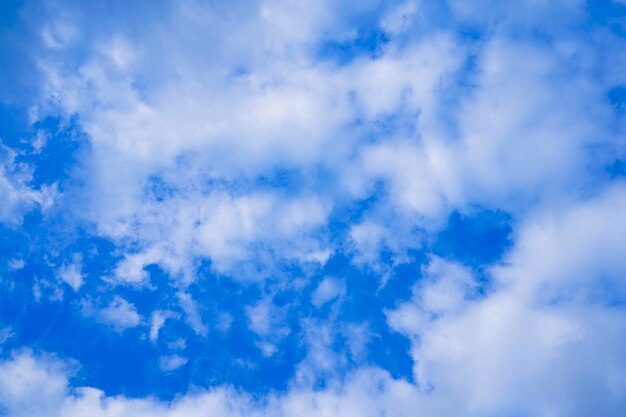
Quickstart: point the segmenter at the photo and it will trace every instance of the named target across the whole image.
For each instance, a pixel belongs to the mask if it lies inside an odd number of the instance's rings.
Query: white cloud
[[[337,278],[328,277],[322,280],[313,293],[311,300],[316,307],[320,307],[327,303],[345,295],[346,291],[345,283]]]
[[[27,164],[16,161],[17,152],[0,142],[0,195],[2,195],[2,204],[0,204],[0,222],[6,225],[16,226],[21,224],[22,220],[24,214],[34,208],[39,207],[45,210],[51,206],[56,193],[56,186],[44,186],[37,190],[31,187],[32,173],[33,168]]]
[[[177,293],[177,297],[183,309],[185,314],[185,318],[192,328],[198,335],[205,336],[208,334],[208,327],[203,321],[200,312],[200,308],[197,302],[193,298],[190,294],[182,292]]]
[[[228,332],[230,329],[234,320],[233,316],[229,313],[221,313],[218,317],[216,321],[216,329],[224,333]]]
[[[541,288],[540,294],[548,301],[562,297],[574,300],[600,302],[623,296],[626,292],[623,277],[626,270],[626,261],[622,255],[621,249],[626,243],[626,223],[621,215],[626,208],[626,187],[622,180],[606,187],[599,195],[581,202],[567,202],[558,206],[551,206],[534,216],[530,216],[518,234],[516,249],[510,255],[508,261],[516,267],[497,271],[498,277],[504,282],[512,281],[530,290]]]
[[[59,278],[70,286],[74,291],[78,291],[83,284],[84,278],[82,272],[82,261],[79,259],[75,259],[73,263],[63,265],[58,271]]]
[[[270,357],[274,355],[278,350],[278,347],[273,343],[265,341],[257,341],[255,344],[259,349],[264,357]]]
[[[111,326],[118,331],[122,331],[137,326],[142,322],[142,318],[137,311],[136,307],[120,296],[115,296],[111,302],[105,307],[97,309],[88,301],[83,302],[83,313],[87,316],[94,316],[98,321]]]
[[[179,318],[177,314],[173,312],[165,310],[158,310],[153,312],[150,319],[150,323],[149,338],[152,342],[156,342],[158,339],[160,330],[162,329],[168,319],[175,318],[173,319]]]
[[[187,3],[173,9],[172,21],[161,22],[171,29],[166,41],[147,36],[137,48],[133,40],[114,35],[109,41],[99,38],[82,60],[78,71],[65,69],[61,52],[51,52],[39,62],[47,81],[47,96],[68,115],[77,113],[92,143],[86,192],[87,220],[95,221],[100,232],[122,243],[132,240],[140,243],[143,250],[130,256],[120,264],[115,277],[132,282],[144,280],[143,266],[156,260],[170,272],[192,279],[193,257],[208,257],[218,271],[231,273],[252,257],[271,265],[275,256],[308,263],[326,259],[333,249],[318,233],[333,207],[332,200],[346,194],[342,182],[352,190],[363,189],[373,178],[358,179],[359,172],[349,172],[335,184],[294,194],[247,190],[257,177],[271,176],[276,168],[304,170],[304,176],[312,176],[320,167],[331,173],[342,169],[354,153],[362,132],[345,129],[362,113],[371,120],[396,112],[407,103],[424,114],[431,114],[441,75],[455,69],[459,62],[451,37],[436,35],[406,50],[391,49],[379,59],[362,59],[344,68],[324,63],[316,64],[306,54],[309,43],[321,35],[313,29],[324,27],[327,33],[342,39],[354,37],[353,29],[330,29],[328,18],[337,14],[327,3],[294,5],[271,2],[259,6],[258,15],[245,13],[235,21],[210,8]],[[209,59],[193,52],[179,19],[210,39],[214,55]],[[147,195],[149,178],[160,175],[173,192],[161,201]],[[355,4],[345,9],[346,16],[378,6]],[[302,14],[306,19],[285,33],[283,25]],[[239,34],[225,44],[220,29]],[[168,75],[173,70],[186,72],[184,79]],[[153,62],[161,62],[165,69],[155,73]],[[136,87],[141,80],[151,81],[143,89]],[[256,47],[251,52],[249,38],[254,38]],[[220,183],[216,190],[202,184]],[[202,71],[198,71],[198,59],[204,63]]]
[[[347,378],[345,384],[333,383],[323,391],[296,387],[283,395],[270,394],[262,401],[254,401],[251,396],[224,387],[179,397],[170,403],[160,402],[151,398],[130,399],[122,396],[110,397],[97,389],[85,387],[71,389],[58,361],[36,357],[29,353],[23,353],[1,363],[0,390],[0,404],[5,407],[7,417],[23,417],[33,415],[64,417],[110,417],[123,415],[159,417],[194,416],[238,417],[249,416],[347,416],[364,417],[385,414],[396,417],[415,416],[420,410],[414,396],[415,390],[409,383],[391,379],[387,373],[374,369],[364,369]],[[32,396],[36,390],[40,395]]]
[[[217,196],[205,202],[206,209],[200,215],[200,224],[197,229],[197,242],[199,253],[208,255],[215,263],[218,270],[230,270],[229,266],[239,261],[246,261],[253,254],[248,245],[263,243],[280,248],[280,256],[287,258],[303,256],[306,261],[319,252],[319,244],[305,239],[307,234],[325,222],[328,210],[320,201],[314,198],[297,198],[283,199],[279,196],[270,194],[257,194],[232,199],[227,196]],[[281,242],[292,242],[296,247],[285,245]]]
[[[45,417],[50,416],[58,416],[66,393],[67,379],[61,363],[50,358],[38,358],[28,351],[22,351],[14,354],[0,365],[0,402],[4,411],[17,416],[37,415]]]
[[[434,258],[427,272],[427,278],[416,286],[413,300],[388,313],[389,325],[411,338],[415,373],[419,386],[429,391],[433,400],[450,406],[442,409],[440,415],[477,415],[512,414],[542,416],[555,415],[619,415],[626,405],[626,362],[621,354],[626,346],[626,313],[621,305],[612,306],[612,297],[623,300],[623,279],[626,269],[619,248],[623,246],[623,213],[626,194],[623,185],[619,184],[609,188],[597,197],[556,209],[551,207],[532,216],[521,226],[518,243],[507,256],[505,264],[490,270],[492,282],[482,297],[476,290],[479,284],[470,272],[458,266]]]
[[[384,8],[378,2],[352,3],[340,11],[329,2],[307,2],[296,5],[266,0],[248,9],[236,4],[215,8],[187,1],[171,7],[169,18],[159,20],[159,33],[151,33],[153,16],[148,15],[134,30],[136,38],[120,33],[86,37],[76,49],[51,49],[39,61],[48,88],[39,107],[45,116],[47,102],[54,102],[54,111],[80,115],[81,126],[92,142],[86,194],[89,220],[97,222],[100,232],[125,243],[130,239],[141,243],[145,251],[160,251],[162,262],[176,271],[192,264],[179,255],[193,245],[197,256],[210,257],[224,272],[249,254],[247,244],[271,250],[281,239],[261,239],[268,229],[246,228],[250,221],[280,227],[290,211],[275,210],[285,205],[302,203],[300,218],[304,226],[324,224],[333,205],[344,198],[367,197],[374,182],[382,179],[390,184],[389,206],[410,210],[425,222],[445,216],[449,209],[478,203],[510,210],[522,208],[564,187],[577,186],[595,154],[589,154],[589,145],[601,143],[606,121],[603,80],[588,82],[598,52],[587,43],[569,39],[542,44],[498,30],[478,46],[470,47],[445,30],[427,31],[421,2],[402,2]],[[354,39],[356,17],[371,10],[383,11],[380,24],[392,37],[376,57],[362,56],[342,65],[320,59],[314,52],[322,39],[342,41]],[[535,18],[566,10],[570,25],[583,9],[583,2],[521,2],[516,8],[487,1],[468,4],[452,1],[452,11],[464,19],[505,20],[498,28],[505,28],[517,19],[537,25]],[[268,196],[253,192],[255,178],[271,176],[276,168],[301,170],[311,176],[321,167],[332,179],[305,196],[278,195]],[[162,175],[173,191],[163,202],[145,196],[149,178]],[[288,239],[307,241],[301,255],[330,250],[311,229],[305,229],[297,238],[288,233]],[[380,128],[387,118],[406,117],[404,128]],[[65,67],[64,53],[78,61],[78,69]],[[62,28],[68,18],[62,14],[49,19]],[[463,66],[471,59],[476,67],[471,75]],[[214,225],[225,211],[229,213],[221,228]],[[412,37],[411,24],[420,25],[420,36]],[[567,65],[573,58],[580,59],[581,67]],[[376,136],[375,145],[362,138]],[[206,227],[193,227],[198,221]]]
[[[145,266],[157,262],[159,253],[155,248],[144,252],[133,254],[126,254],[123,260],[119,262],[114,271],[114,277],[116,281],[137,284],[142,283],[148,276],[147,272],[144,269]]]
[[[249,329],[261,338],[270,338],[274,340],[279,340],[289,333],[289,328],[284,326],[284,321],[286,314],[285,308],[276,306],[272,301],[271,297],[265,297],[255,304],[246,308],[246,314],[249,324]]]
[[[177,355],[172,355],[168,356],[162,356],[159,360],[159,365],[160,369],[166,372],[170,372],[175,370],[185,365],[188,361],[188,359]]]

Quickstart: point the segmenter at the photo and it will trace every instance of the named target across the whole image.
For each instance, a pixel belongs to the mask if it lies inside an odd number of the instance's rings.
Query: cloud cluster
[[[209,258],[217,271],[241,276],[241,261],[257,258],[259,263],[324,261],[324,254],[338,249],[320,234],[334,209],[377,194],[376,184],[386,183],[384,202],[353,229],[354,245],[363,256],[384,246],[396,251],[417,243],[405,230],[440,227],[449,212],[476,204],[516,212],[563,191],[587,186],[589,169],[600,167],[612,153],[605,151],[611,116],[604,96],[608,81],[594,75],[598,70],[594,48],[562,29],[557,41],[546,44],[508,34],[522,19],[550,12],[529,1],[521,15],[505,7],[451,5],[457,20],[491,19],[486,11],[513,19],[509,26],[481,42],[472,43],[449,30],[430,28],[420,20],[421,5],[382,6],[376,2],[346,7],[345,15],[336,13],[329,3],[289,5],[274,1],[217,7],[189,1],[167,6],[170,17],[148,14],[131,29],[125,25],[92,29],[80,23],[87,17],[53,12],[42,32],[45,53],[38,59],[46,87],[38,110],[42,116],[54,111],[77,116],[92,145],[82,207],[103,235],[140,248],[131,271],[121,267],[131,281],[142,275],[142,266],[157,262],[174,274],[193,275],[194,259]],[[371,45],[375,53],[358,54],[346,64],[318,51],[325,44],[358,42],[358,24],[374,15],[373,29],[382,31],[389,41]],[[566,7],[575,17],[583,11],[578,3]],[[397,215],[403,218],[392,231],[386,225]]]
[[[19,349],[0,363],[0,412],[12,416],[336,416],[620,416],[626,408],[626,320],[625,301],[626,191],[619,168],[624,158],[623,103],[609,93],[624,86],[624,39],[617,30],[594,20],[594,2],[570,1],[468,2],[452,0],[436,5],[421,1],[316,1],[250,0],[230,2],[162,1],[156,7],[113,1],[106,6],[76,2],[72,11],[51,0],[40,0],[22,9],[37,38],[32,50],[42,82],[29,113],[34,124],[53,116],[74,122],[87,138],[61,197],[53,200],[56,212],[68,215],[62,224],[112,243],[110,265],[95,272],[87,253],[57,263],[55,274],[71,288],[83,315],[123,334],[127,328],[145,327],[144,336],[156,350],[173,323],[183,322],[201,340],[243,325],[264,360],[282,360],[280,349],[291,336],[303,350],[285,391],[258,396],[221,384],[178,396],[174,401],[107,395],[99,389],[73,386],[71,363]],[[437,255],[433,245],[452,213],[471,217],[482,210],[507,213],[514,223],[510,246],[494,264],[475,266]],[[16,150],[0,148],[0,223],[18,225],[26,211],[51,205],[54,188],[34,187],[31,167],[18,161]],[[405,380],[372,363],[367,351],[370,340],[392,330],[409,340],[413,378]],[[366,320],[346,307],[362,296],[364,304],[397,283],[389,281],[396,267],[414,262],[416,249],[427,259],[419,275],[409,277],[412,294],[399,290]],[[343,255],[349,265],[381,275],[376,294],[363,295],[353,278],[323,268]],[[254,294],[244,299],[236,290],[231,311],[213,311],[220,294],[199,276],[210,270],[214,281],[227,276]],[[178,348],[158,353],[158,369],[171,375],[195,363],[182,338]],[[157,301],[134,296],[157,289],[166,295]],[[167,278],[153,283],[151,266],[156,264]],[[387,328],[373,330],[376,312]]]
[[[493,280],[482,296],[479,291],[480,282],[461,266],[433,258],[426,273],[427,279],[416,286],[412,300],[387,314],[390,325],[411,338],[415,374],[420,388],[465,409],[451,409],[445,414],[496,415],[503,414],[526,415],[589,415],[600,412],[604,415],[619,415],[626,408],[626,362],[623,355],[626,337],[626,312],[623,307],[625,270],[620,249],[623,245],[625,223],[620,214],[626,205],[626,189],[619,183],[594,199],[539,215],[521,226],[517,244],[506,257],[506,265],[492,268],[491,275]]]
[[[331,386],[327,389],[318,391],[296,388],[287,395],[271,395],[263,399],[256,399],[227,387],[186,395],[168,404],[154,399],[132,399],[121,396],[109,397],[99,390],[87,387],[69,389],[67,377],[63,370],[64,365],[54,358],[40,358],[26,351],[18,353],[0,364],[0,403],[8,417],[30,416],[34,414],[46,417],[67,416],[108,417],[130,415],[139,417],[146,416],[172,417],[179,416],[218,416],[222,417],[251,416],[329,416],[333,415],[376,416],[383,414],[402,416],[416,415],[415,389],[405,382],[393,380],[383,370],[365,369],[349,377],[344,384]]]

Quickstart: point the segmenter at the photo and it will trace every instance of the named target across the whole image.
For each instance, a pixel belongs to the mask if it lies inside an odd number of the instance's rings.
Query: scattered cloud
[[[137,326],[142,322],[142,318],[139,314],[136,307],[131,303],[119,296],[115,296],[107,306],[100,308],[95,307],[91,302],[87,301],[83,303],[83,313],[87,316],[93,316],[100,322],[111,326],[118,331],[123,331]]]
[[[135,3],[28,0],[0,19],[1,77],[9,81],[0,88],[0,343],[0,414],[11,416],[347,416],[620,416],[626,408],[625,299],[626,200],[624,106],[624,8],[617,2],[552,1],[345,1],[340,8],[329,0]],[[496,238],[501,227],[490,217],[474,222],[481,212],[499,213],[506,219],[507,239]],[[70,348],[67,341],[82,338],[95,342]],[[460,232],[450,218],[470,219]],[[499,256],[472,257],[482,249]]]

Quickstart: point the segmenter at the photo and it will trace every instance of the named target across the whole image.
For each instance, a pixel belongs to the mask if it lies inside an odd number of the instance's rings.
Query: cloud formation
[[[261,0],[207,3],[194,0],[96,4],[31,0],[16,8],[13,21],[1,23],[21,38],[0,34],[0,50],[24,50],[14,66],[30,61],[28,87],[0,88],[1,113],[15,128],[0,131],[0,252],[1,329],[0,414],[56,416],[256,416],[326,415],[353,416],[620,416],[626,410],[625,307],[626,185],[624,110],[624,4],[612,1],[500,2],[350,1],[346,2]],[[85,339],[85,347],[67,346],[69,337]],[[19,104],[5,99],[22,88]]]

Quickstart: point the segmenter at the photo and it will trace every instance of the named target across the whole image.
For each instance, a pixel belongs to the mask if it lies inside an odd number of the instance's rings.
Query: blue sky
[[[626,411],[626,129],[626,3],[620,0],[414,1],[133,1],[13,0],[0,3],[0,413],[10,417],[217,416],[472,416],[623,416]]]

